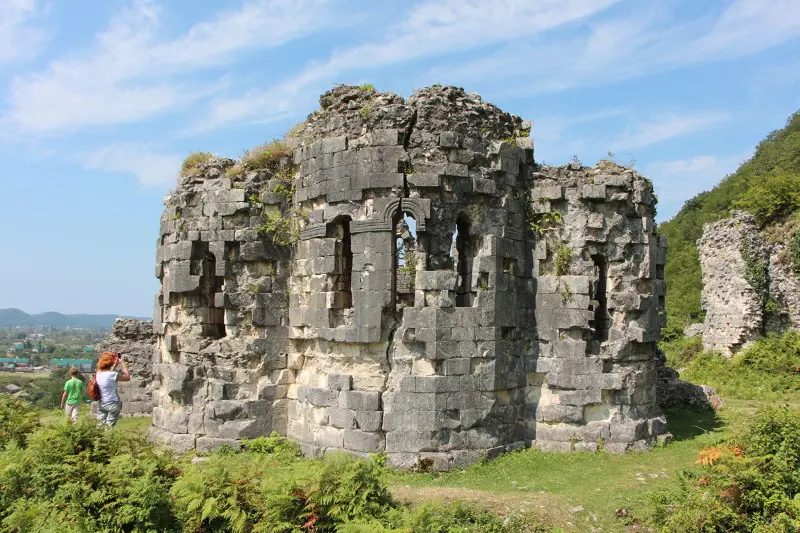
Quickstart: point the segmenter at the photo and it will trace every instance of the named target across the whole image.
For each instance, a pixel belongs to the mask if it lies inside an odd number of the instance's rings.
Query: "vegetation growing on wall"
[[[668,237],[668,257],[665,274],[667,285],[666,303],[669,322],[681,326],[702,321],[703,315],[700,300],[702,286],[700,265],[696,242],[702,234],[702,225],[727,217],[732,207],[752,212],[762,224],[774,224],[778,223],[800,208],[800,111],[789,118],[784,128],[771,133],[759,144],[753,157],[742,164],[735,173],[727,177],[710,191],[704,192],[687,201],[675,217],[659,226],[659,232]]]
[[[280,174],[286,172],[281,165],[282,160],[291,156],[292,150],[284,140],[276,139],[267,143],[258,146],[246,151],[238,162],[233,166],[228,168],[225,175],[231,179],[238,178],[248,171],[268,171],[274,174]],[[279,179],[285,179],[285,176],[274,175]]]
[[[193,152],[188,155],[181,165],[180,176],[187,177],[198,175],[200,165],[206,163],[214,158],[215,156],[208,152]]]

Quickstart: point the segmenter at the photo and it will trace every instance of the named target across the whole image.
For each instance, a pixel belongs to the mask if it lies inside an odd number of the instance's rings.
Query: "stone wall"
[[[386,452],[393,465],[408,466],[429,458],[438,470],[465,465],[506,450],[531,445],[557,450],[646,448],[666,429],[656,401],[655,346],[663,320],[665,242],[654,233],[654,199],[650,182],[631,170],[604,161],[596,166],[541,167],[534,162],[530,124],[454,87],[425,88],[405,100],[396,95],[343,86],[322,95],[320,107],[287,138],[292,154],[266,169],[232,173],[233,160],[215,159],[183,179],[165,203],[155,269],[163,288],[156,298],[157,355],[153,418],[156,435],[177,448],[202,450],[275,431],[295,438],[309,455],[340,448],[354,453]],[[294,220],[301,227],[295,241],[265,232],[264,219],[272,221]],[[398,261],[398,242],[405,242],[405,265]]]
[[[97,354],[108,351],[121,353],[132,375],[131,382],[119,383],[119,394],[123,404],[123,415],[149,415],[152,411],[153,376],[151,367],[156,345],[156,338],[151,321],[117,318],[113,324],[111,334],[96,345]]]
[[[772,243],[760,233],[754,217],[748,213],[733,211],[731,218],[704,225],[702,237],[697,242],[703,277],[702,305],[707,315],[701,330],[704,348],[731,356],[749,342],[768,332],[781,332],[789,328],[800,328],[800,284],[785,256],[785,243]]]

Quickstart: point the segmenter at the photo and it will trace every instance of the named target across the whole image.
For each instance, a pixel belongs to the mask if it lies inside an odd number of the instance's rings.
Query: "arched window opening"
[[[402,212],[395,219],[393,239],[394,243],[393,280],[394,306],[395,310],[401,310],[406,307],[414,306],[415,284],[415,278],[418,259],[417,255],[416,222],[412,215],[406,212]]]
[[[462,215],[457,220],[456,229],[454,236],[454,250],[453,257],[456,268],[457,275],[456,292],[456,307],[470,307],[474,305],[476,294],[473,289],[472,284],[472,276],[475,253],[473,240],[470,233],[470,224],[468,219]]]
[[[335,239],[335,252],[334,270],[329,276],[329,290],[335,292],[331,308],[336,309],[347,309],[352,308],[352,280],[353,254],[351,244],[350,217],[343,217],[328,226],[327,237]]]
[[[200,274],[200,282],[194,312],[200,319],[203,337],[218,339],[226,336],[224,307],[216,307],[217,300],[216,296],[223,292],[224,276],[217,276],[216,269],[216,257],[209,251],[208,242],[194,241],[192,248],[192,269]]]
[[[593,320],[590,320],[590,326],[592,329],[592,335],[594,340],[604,341],[608,340],[608,335],[611,321],[607,303],[607,263],[605,257],[599,255],[595,255],[591,257],[594,263],[597,280],[594,285],[592,306],[594,313]]]

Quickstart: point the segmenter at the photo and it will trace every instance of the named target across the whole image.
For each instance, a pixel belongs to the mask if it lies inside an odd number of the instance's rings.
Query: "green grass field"
[[[426,474],[395,474],[389,482],[394,494],[404,500],[416,503],[430,498],[461,499],[484,505],[499,513],[530,513],[567,531],[626,531],[626,524],[616,514],[639,516],[644,514],[654,491],[667,485],[678,471],[693,467],[699,450],[720,441],[730,430],[722,412],[719,418],[712,412],[677,410],[668,413],[669,427],[675,438],[674,442],[647,452],[614,455],[603,453],[558,454],[529,450],[508,454],[490,462],[479,464],[465,470],[436,475]]]

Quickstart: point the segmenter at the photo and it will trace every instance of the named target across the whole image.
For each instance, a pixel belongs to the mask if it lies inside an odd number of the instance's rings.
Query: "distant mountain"
[[[97,329],[102,328],[106,329],[111,328],[115,320],[120,315],[106,314],[64,314],[56,312],[48,312],[37,314],[29,314],[16,308],[0,309],[0,327],[49,327],[64,328],[68,327],[75,328],[79,327]]]

